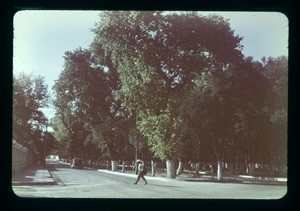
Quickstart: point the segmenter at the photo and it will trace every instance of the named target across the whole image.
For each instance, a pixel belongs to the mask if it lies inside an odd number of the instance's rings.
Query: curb
[[[39,185],[37,186],[42,185],[56,185],[56,182],[54,181],[51,181],[47,182],[12,182],[12,186],[34,186]]]
[[[257,179],[267,181],[274,181],[283,182],[287,182],[287,178],[279,177],[272,177],[256,176],[242,175],[238,175],[239,178],[252,179]]]
[[[220,180],[210,180],[204,179],[200,180],[186,179],[181,181],[192,182],[202,182],[219,183],[226,183],[239,184],[256,185],[264,185],[281,186],[285,186],[288,185],[284,182],[272,181],[255,181],[245,180],[245,181],[237,179],[225,179],[218,181]]]

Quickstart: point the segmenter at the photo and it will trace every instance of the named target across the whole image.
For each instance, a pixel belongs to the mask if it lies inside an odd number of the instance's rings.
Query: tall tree
[[[268,101],[269,103],[270,113],[269,118],[270,116],[271,127],[268,138],[270,143],[269,146],[271,154],[269,155],[268,159],[270,162],[270,156],[273,164],[280,165],[287,165],[287,139],[288,109],[288,58],[284,56],[275,58],[270,57],[268,58],[263,58],[262,60],[265,69],[264,74],[269,81],[272,87],[272,91],[269,95]]]
[[[242,154],[247,164],[250,162],[255,162],[257,158],[257,152],[264,140],[262,135],[267,117],[265,112],[266,106],[266,98],[269,91],[268,82],[254,62],[248,59],[238,63],[229,65],[225,70],[203,73],[194,81],[195,87],[193,91],[187,95],[185,102],[181,104],[180,114],[193,135],[195,147],[199,143],[201,155],[200,160],[207,160],[207,152],[214,152],[214,158],[210,157],[209,160],[218,162],[218,179],[222,179],[222,162],[230,160],[234,162],[232,155],[235,154],[235,150]]]
[[[242,67],[244,74],[242,74],[239,80],[240,81],[239,90],[242,96],[240,97],[241,101],[237,108],[238,110],[233,121],[235,136],[239,141],[237,145],[243,148],[238,148],[239,154],[243,154],[242,159],[244,161],[246,169],[249,174],[254,174],[254,164],[259,161],[260,155],[269,149],[264,146],[268,135],[267,131],[269,123],[268,118],[269,113],[267,100],[271,87],[269,82],[262,73],[263,69],[262,65],[258,62],[253,61],[252,58],[246,58],[245,62]]]
[[[128,133],[122,124],[126,124],[126,114],[119,99],[116,98],[115,90],[120,86],[117,73],[109,62],[109,58],[105,59],[105,57],[97,58],[88,50],[78,49],[72,52],[66,52],[65,57],[65,67],[54,87],[56,94],[56,98],[54,103],[64,127],[69,131],[69,143],[87,143],[91,141],[102,150],[102,152],[112,160],[112,166],[113,170],[117,170],[116,162],[119,157],[119,152],[124,152],[123,142],[128,142]],[[98,59],[105,61],[100,66]],[[101,47],[94,51],[101,51]],[[79,127],[71,127],[76,125]]]
[[[42,110],[44,108],[48,106],[49,100],[49,95],[47,90],[47,86],[44,81],[44,78],[40,76],[35,76],[31,74],[20,73],[19,75],[13,77],[13,127],[13,137],[16,141],[32,150],[37,154],[41,154],[40,150],[39,150],[42,137],[42,133],[45,127],[47,120]]]
[[[53,88],[55,92],[55,98],[53,102],[56,109],[58,119],[54,120],[59,123],[57,129],[57,136],[61,136],[61,140],[66,142],[65,146],[68,148],[68,154],[72,157],[76,156],[83,157],[84,153],[84,143],[86,138],[90,132],[85,126],[87,118],[97,122],[97,116],[92,116],[96,114],[90,110],[99,109],[99,107],[94,107],[89,103],[91,102],[103,105],[103,98],[101,99],[97,98],[96,94],[100,95],[102,93],[106,90],[98,90],[90,83],[95,83],[95,81],[102,77],[90,67],[90,58],[91,54],[88,50],[77,49],[73,52],[65,52],[65,62],[64,69],[61,73]],[[95,111],[101,115],[100,110]]]
[[[241,37],[235,36],[228,23],[221,17],[217,16],[203,17],[196,13],[170,14],[159,12],[135,12],[103,12],[101,20],[94,30],[96,36],[92,45],[95,50],[99,46],[103,47],[102,55],[110,55],[113,63],[120,76],[122,83],[122,88],[119,92],[124,98],[124,104],[129,112],[133,113],[139,108],[140,121],[138,123],[138,128],[148,139],[151,149],[156,156],[166,160],[171,163],[168,173],[168,177],[176,177],[172,160],[176,158],[182,142],[181,134],[183,133],[180,125],[181,121],[176,114],[176,102],[179,96],[191,89],[191,82],[197,74],[201,72],[221,70],[230,63],[242,58],[240,41]]]

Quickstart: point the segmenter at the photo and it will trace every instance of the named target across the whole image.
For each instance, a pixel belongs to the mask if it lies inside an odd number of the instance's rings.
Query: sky
[[[14,17],[13,63],[13,74],[17,75],[22,72],[43,76],[51,94],[52,87],[63,69],[64,60],[63,58],[65,51],[72,51],[79,47],[87,49],[95,36],[91,30],[100,19],[100,11],[50,11],[26,10],[17,12]],[[219,14],[229,21],[231,27],[235,33],[244,39],[240,42],[244,46],[243,51],[244,56],[252,56],[255,60],[259,60],[263,57],[277,57],[283,55],[288,56],[288,20],[286,16],[277,12],[214,12],[198,12],[202,15]],[[50,105],[50,108],[44,110],[45,114],[49,119],[55,115],[54,109]]]

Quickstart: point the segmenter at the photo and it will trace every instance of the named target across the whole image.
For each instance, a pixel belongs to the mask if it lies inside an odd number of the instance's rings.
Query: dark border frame
[[[1,33],[4,50],[2,55],[4,67],[0,78],[1,92],[1,145],[0,150],[1,161],[0,188],[6,207],[12,209],[25,209],[29,208],[38,209],[64,209],[75,208],[104,210],[119,209],[145,209],[153,210],[162,209],[168,210],[175,209],[214,209],[222,209],[254,210],[258,208],[266,209],[264,208],[292,209],[297,186],[296,170],[295,142],[295,127],[296,115],[294,115],[297,107],[295,102],[297,73],[296,67],[297,55],[296,48],[298,41],[296,1],[288,0],[251,0],[239,1],[229,0],[225,1],[219,0],[202,1],[190,0],[181,1],[167,0],[151,1],[145,0],[141,1],[133,0],[129,1],[121,0],[104,1],[90,0],[54,0],[50,1],[40,0],[16,0],[7,3],[0,13],[4,28]],[[288,160],[289,164],[288,177],[288,192],[286,196],[278,200],[216,200],[212,199],[208,200],[202,199],[197,200],[181,199],[174,199],[162,200],[153,199],[145,200],[111,199],[70,199],[20,198],[13,194],[11,183],[11,165],[12,103],[12,91],[13,25],[13,17],[16,12],[27,9],[40,10],[163,10],[218,11],[269,11],[280,12],[286,15],[289,20],[289,79],[288,136]]]

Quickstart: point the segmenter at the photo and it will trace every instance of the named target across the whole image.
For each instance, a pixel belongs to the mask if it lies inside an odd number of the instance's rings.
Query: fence
[[[25,169],[34,163],[35,159],[34,160],[34,155],[26,148],[14,141],[13,140],[12,153],[12,175],[14,175]]]

